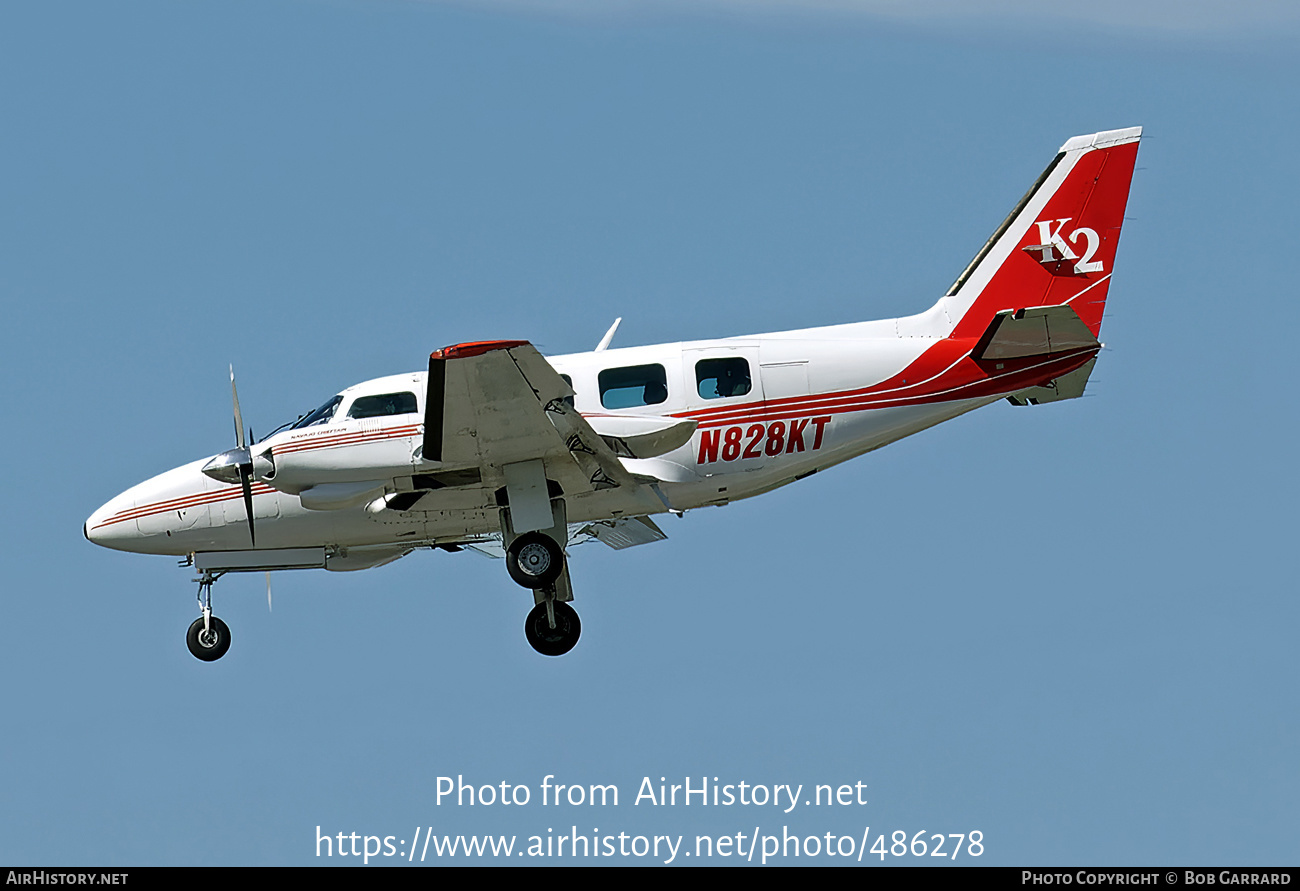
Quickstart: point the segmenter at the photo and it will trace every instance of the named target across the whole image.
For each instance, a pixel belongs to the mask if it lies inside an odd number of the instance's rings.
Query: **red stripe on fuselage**
[[[317,436],[312,438],[293,441],[285,445],[273,447],[272,452],[276,455],[307,451],[344,445],[351,445],[416,435],[419,425],[414,424],[401,427],[369,431],[358,431]]]
[[[96,525],[95,529],[169,511],[179,510],[231,500],[242,497],[242,487],[234,487],[230,489],[197,493],[127,509]],[[342,434],[326,435],[298,441],[282,447],[273,447],[272,454],[285,454],[348,445],[362,444],[386,439],[417,435],[418,423],[399,427]],[[262,482],[254,482],[251,490],[253,495],[270,494],[278,490]]]
[[[194,507],[216,503],[242,497],[242,487],[202,493],[144,505],[121,511],[110,518],[96,525],[96,529],[122,522],[175,510],[179,511]],[[251,491],[254,496],[274,493],[276,490],[264,483],[257,482],[252,485]]]
[[[847,390],[687,411],[673,416],[698,420],[700,429],[757,421],[785,419],[813,414],[835,414],[879,408],[925,404],[1011,393],[1042,383],[1080,367],[1096,353],[1095,347],[1054,356],[1038,356],[995,363],[979,362],[970,357],[972,342],[965,340],[946,339],[937,343],[898,373],[875,385]]]

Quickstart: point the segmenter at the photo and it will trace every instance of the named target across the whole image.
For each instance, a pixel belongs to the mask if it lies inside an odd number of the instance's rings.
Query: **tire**
[[[525,625],[525,634],[530,645],[540,654],[547,656],[558,656],[566,654],[576,645],[581,633],[581,623],[575,610],[566,603],[560,602],[553,602],[556,625],[554,629],[550,628],[545,603],[539,604],[529,612]]]
[[[221,658],[228,651],[231,640],[230,630],[224,622],[215,616],[210,616],[209,634],[204,635],[204,621],[201,616],[190,626],[187,635],[187,646],[192,655],[203,661],[210,662]]]
[[[549,536],[539,532],[529,532],[516,537],[507,550],[507,569],[512,579],[521,586],[534,590],[547,588],[559,578],[564,569],[564,553],[559,544]]]

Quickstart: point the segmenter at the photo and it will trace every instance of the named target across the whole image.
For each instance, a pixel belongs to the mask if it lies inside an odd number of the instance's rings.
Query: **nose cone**
[[[89,541],[108,548],[137,553],[180,556],[199,549],[212,549],[210,506],[240,497],[242,489],[218,484],[200,472],[208,458],[175,468],[145,481],[121,493],[94,512],[85,523],[83,531]]]
[[[115,497],[93,512],[83,525],[83,533],[88,540],[95,544],[118,550],[131,551],[137,550],[141,539],[135,520],[134,501],[129,490]]]

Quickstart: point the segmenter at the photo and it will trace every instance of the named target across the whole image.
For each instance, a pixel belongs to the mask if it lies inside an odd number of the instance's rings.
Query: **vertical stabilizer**
[[[1067,141],[1036,183],[997,230],[931,313],[949,328],[943,333],[955,337],[979,338],[999,312],[1037,307],[1069,305],[1096,338],[1099,333],[1142,128],[1137,127],[1074,137]]]

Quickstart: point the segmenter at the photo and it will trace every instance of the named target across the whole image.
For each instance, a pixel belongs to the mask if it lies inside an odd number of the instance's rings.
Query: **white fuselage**
[[[548,361],[573,383],[576,409],[596,425],[608,415],[674,416],[698,420],[700,426],[687,444],[658,458],[622,460],[631,473],[657,479],[666,503],[657,510],[684,510],[738,500],[768,491],[986,404],[1025,386],[1023,377],[990,390],[985,376],[950,384],[954,368],[917,362],[942,338],[898,335],[908,320],[887,320],[756,336],[617,349],[554,357]],[[425,372],[376,379],[348,388],[329,423],[281,431],[253,447],[294,461],[281,477],[252,484],[258,548],[450,544],[487,538],[500,532],[499,508],[487,488],[471,485],[442,488],[425,496],[412,510],[308,509],[293,485],[292,473],[307,474],[314,483],[363,484],[375,480],[378,467],[389,491],[401,490],[403,479],[440,469],[435,462],[422,462],[418,449],[423,435]],[[92,514],[85,526],[86,537],[99,544],[127,551],[177,555],[251,547],[241,488],[202,475],[203,459],[158,475],[120,494]],[[609,409],[601,398],[601,371],[661,365],[668,385],[666,399],[654,404]],[[701,360],[743,359],[749,373],[748,391],[733,396],[702,396],[698,377]],[[415,394],[415,412],[357,420],[347,416],[354,400],[398,390]],[[607,519],[600,497],[572,498],[567,508],[569,524]]]

